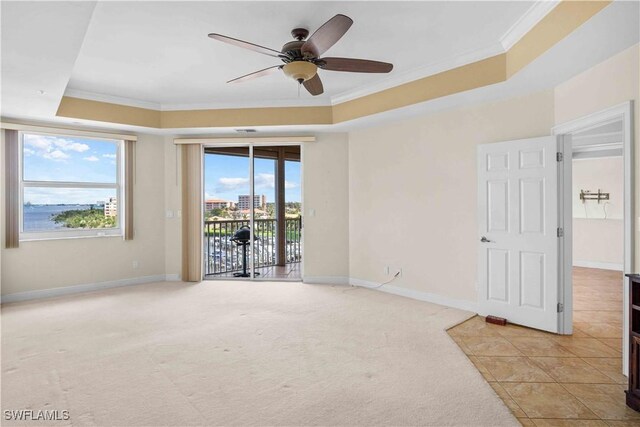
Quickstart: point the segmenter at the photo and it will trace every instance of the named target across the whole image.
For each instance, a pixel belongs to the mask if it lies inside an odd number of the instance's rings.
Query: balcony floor
[[[256,272],[261,274],[255,277],[258,279],[275,280],[281,279],[294,280],[302,280],[301,273],[300,262],[296,263],[292,263],[285,266],[275,266],[261,267],[256,269]],[[247,280],[250,278],[238,278],[234,277],[234,272],[230,272],[226,273],[222,273],[206,275],[205,279],[209,280],[222,279],[234,279]]]

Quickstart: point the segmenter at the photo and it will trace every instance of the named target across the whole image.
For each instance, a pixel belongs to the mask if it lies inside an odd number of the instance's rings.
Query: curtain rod
[[[0,128],[2,129],[48,133],[53,133],[74,136],[97,137],[95,138],[113,139],[137,141],[137,135],[131,135],[88,130],[81,130],[77,129],[34,125],[22,124],[6,122],[0,122]]]

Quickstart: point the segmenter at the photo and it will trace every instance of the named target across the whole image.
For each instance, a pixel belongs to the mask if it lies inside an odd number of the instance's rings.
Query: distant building
[[[117,216],[117,200],[115,197],[111,197],[107,202],[104,202],[104,215],[108,217],[113,217]]]
[[[210,199],[205,201],[205,210],[208,211],[215,209],[222,209],[233,208],[235,204],[234,202],[222,200],[223,199]]]
[[[250,195],[238,195],[238,202],[237,207],[241,210],[245,210],[250,209],[251,205],[250,200]],[[254,202],[253,207],[265,210],[267,204],[265,195],[254,195]]]
[[[257,219],[267,219],[269,218],[269,214],[265,211],[255,207],[254,212],[254,217]],[[240,210],[236,211],[235,219],[249,219],[250,215],[250,210],[248,209],[244,209],[246,210]]]

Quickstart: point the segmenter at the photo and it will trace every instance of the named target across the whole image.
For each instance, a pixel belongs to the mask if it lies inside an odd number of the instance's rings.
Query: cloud
[[[111,159],[115,159],[116,158],[116,154],[104,154],[101,156],[107,158]]]
[[[260,173],[255,176],[255,188],[264,188],[271,189],[275,188],[275,175],[266,173]]]
[[[246,188],[249,183],[249,178],[241,178],[223,177],[219,178],[217,188],[216,186],[216,191],[221,192],[237,190],[242,188]]]
[[[70,157],[68,152],[74,152],[81,153],[90,149],[89,145],[61,137],[42,135],[25,134],[24,139],[24,153],[30,155],[36,155],[46,159],[61,161]]]
[[[98,157],[91,155],[93,156],[84,157],[83,159],[87,161],[94,162],[98,162],[100,159]]]
[[[246,189],[248,192],[249,178],[241,178],[223,177],[218,180],[218,184],[216,188],[216,192],[223,192],[241,189]],[[255,189],[275,189],[275,174],[260,173],[255,175]],[[285,188],[288,189],[297,187],[296,183],[285,181]]]
[[[70,157],[69,155],[59,150],[52,150],[54,151],[46,152],[40,154],[42,157],[48,159],[58,161],[64,160]]]
[[[73,151],[81,153],[89,150],[89,146],[86,144],[76,142],[60,138],[54,138],[53,144],[60,148],[61,150],[68,151]]]

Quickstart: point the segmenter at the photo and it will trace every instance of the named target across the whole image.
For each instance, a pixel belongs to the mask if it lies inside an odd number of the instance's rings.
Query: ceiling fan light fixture
[[[304,61],[295,61],[285,64],[282,69],[285,75],[301,83],[308,80],[312,78],[316,75],[318,67],[314,64],[310,62]]]

